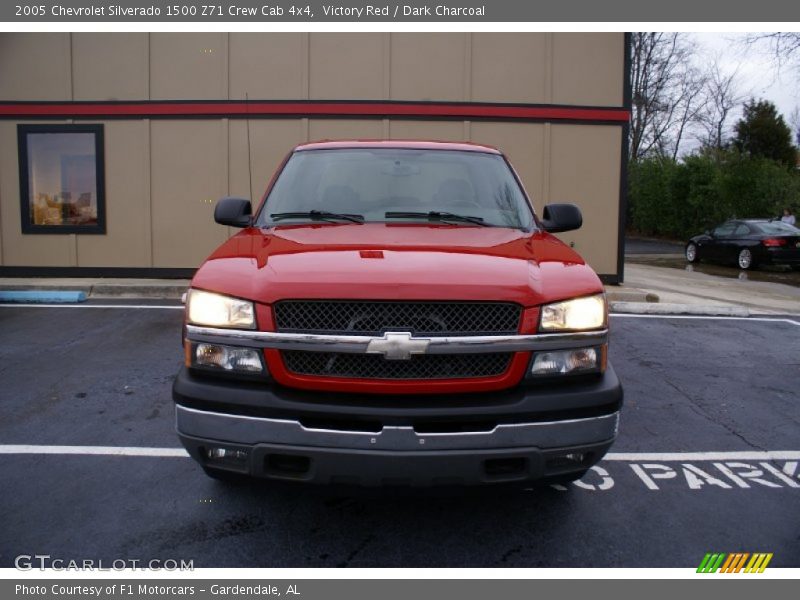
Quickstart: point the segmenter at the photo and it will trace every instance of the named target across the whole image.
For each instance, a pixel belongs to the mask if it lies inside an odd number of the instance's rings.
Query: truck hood
[[[282,226],[270,229],[247,228],[220,246],[197,271],[191,286],[264,303],[271,303],[281,299],[373,299],[510,301],[529,306],[603,291],[602,284],[592,269],[586,265],[579,255],[552,235],[541,232],[527,233],[514,229],[436,224],[325,224]]]

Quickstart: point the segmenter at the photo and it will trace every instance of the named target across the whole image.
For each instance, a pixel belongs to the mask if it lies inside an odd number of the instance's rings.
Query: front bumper
[[[533,480],[550,476],[582,472],[601,459],[616,437],[623,390],[610,364],[605,375],[564,384],[522,385],[507,391],[471,395],[401,398],[331,395],[198,377],[185,370],[180,373],[174,385],[178,437],[194,459],[207,468],[226,470],[260,477],[328,484],[385,485],[470,485]],[[209,456],[209,450],[220,449],[239,452],[240,461],[217,461]]]

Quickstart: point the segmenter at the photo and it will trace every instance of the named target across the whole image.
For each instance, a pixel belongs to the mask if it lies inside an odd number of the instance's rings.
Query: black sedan
[[[794,268],[800,267],[800,229],[778,220],[755,219],[729,220],[706,233],[691,238],[685,248],[686,259],[691,263],[703,260],[737,265],[742,269],[750,269],[759,264],[781,264],[790,265]]]

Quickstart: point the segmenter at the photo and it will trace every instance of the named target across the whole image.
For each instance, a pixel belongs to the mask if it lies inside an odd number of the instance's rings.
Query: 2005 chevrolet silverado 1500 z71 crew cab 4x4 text
[[[483,484],[577,479],[602,457],[616,438],[622,388],[607,358],[608,315],[602,282],[580,256],[550,233],[580,228],[581,211],[572,204],[551,204],[537,217],[514,170],[497,149],[471,144],[427,142],[357,141],[310,143],[295,148],[279,168],[254,215],[249,200],[224,198],[215,207],[216,222],[244,229],[219,247],[198,270],[188,291],[184,333],[185,365],[174,382],[178,436],[191,455],[211,477],[224,478],[246,475],[296,481],[374,485]]]

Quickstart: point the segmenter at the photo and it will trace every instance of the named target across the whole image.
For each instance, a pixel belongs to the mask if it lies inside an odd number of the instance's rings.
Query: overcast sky
[[[713,61],[718,56],[724,72],[734,72],[738,66],[739,88],[743,94],[772,101],[791,127],[791,112],[800,105],[800,71],[796,66],[784,65],[779,72],[772,57],[769,53],[769,46],[765,43],[755,48],[747,46],[741,42],[746,37],[747,33],[691,33],[699,45],[701,60]],[[740,115],[736,114],[728,125],[733,125]]]

